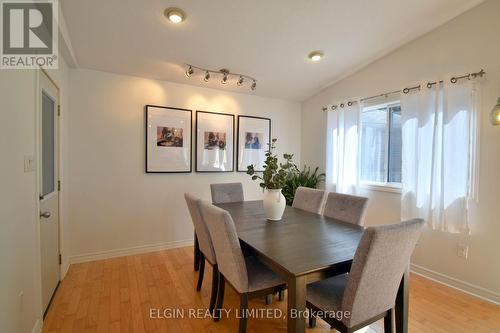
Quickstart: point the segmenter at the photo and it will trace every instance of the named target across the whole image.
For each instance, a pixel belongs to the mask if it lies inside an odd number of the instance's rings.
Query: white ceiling
[[[79,67],[240,92],[299,101],[306,99],[329,85],[404,44],[433,29],[478,4],[484,0],[251,0],[62,0],[62,7]],[[248,86],[238,88],[234,81],[222,86],[217,78],[205,83],[200,75],[186,79],[184,63],[215,69],[225,68],[258,78],[257,90],[252,92]],[[187,14],[187,20],[179,25],[170,24],[163,15],[164,9],[171,6],[181,7]],[[326,54],[322,61],[314,64],[306,58],[311,50],[321,50]]]

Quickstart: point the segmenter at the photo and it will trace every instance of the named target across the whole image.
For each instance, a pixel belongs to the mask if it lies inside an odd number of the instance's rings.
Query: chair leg
[[[221,318],[221,311],[223,303],[224,298],[225,284],[225,279],[223,275],[219,273],[219,283],[217,297],[217,301],[215,311],[214,321],[219,321]]]
[[[203,280],[205,267],[205,258],[202,252],[200,255],[200,259],[199,276],[196,290],[200,292],[202,284]]]
[[[392,316],[393,318],[393,309],[390,309],[384,318],[384,333],[393,333]]]
[[[246,333],[247,324],[247,320],[248,300],[248,294],[245,293],[240,296],[240,310],[239,329],[239,333]],[[269,295],[265,297],[267,298]]]
[[[278,292],[278,297],[279,301],[284,301],[284,290],[282,290]]]
[[[265,304],[268,305],[272,304],[273,294],[268,294],[270,295],[266,295],[265,298]]]
[[[314,315],[312,310],[310,308],[309,310],[309,328],[313,328],[316,327],[316,317]]]
[[[212,282],[211,297],[210,301],[209,310],[212,315],[214,315],[214,311],[215,305],[217,298],[218,287],[219,281],[219,273],[217,264],[216,263],[213,267],[212,272],[213,270],[212,278]]]
[[[200,262],[200,256],[201,252],[199,249],[199,245],[196,233],[195,231],[194,236],[194,270],[197,271],[199,270]]]

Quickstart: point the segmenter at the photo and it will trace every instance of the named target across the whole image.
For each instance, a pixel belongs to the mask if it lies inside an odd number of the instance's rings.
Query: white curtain
[[[428,89],[424,83],[421,90],[401,95],[402,139],[402,202],[401,211],[403,220],[413,218],[423,218],[432,229],[455,233],[469,233],[468,206],[471,200],[477,199],[477,185],[476,172],[478,157],[478,120],[476,83],[472,80],[453,84],[448,80],[443,84],[437,84]]]
[[[335,192],[356,194],[359,186],[359,167],[360,147],[359,143],[360,123],[360,113],[361,107],[360,102],[356,102],[351,106],[339,107],[335,110],[328,110],[327,123],[326,182],[327,190]]]

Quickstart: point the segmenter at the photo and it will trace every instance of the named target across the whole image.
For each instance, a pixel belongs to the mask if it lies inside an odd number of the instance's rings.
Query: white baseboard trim
[[[416,274],[433,281],[447,286],[458,290],[468,294],[484,300],[495,304],[500,306],[500,294],[488,289],[477,286],[472,284],[429,269],[415,264],[411,264],[411,271]]]
[[[39,318],[38,317],[31,331],[31,333],[41,333],[42,331],[43,326],[42,325],[43,321]]]
[[[60,280],[62,281],[66,275],[68,271],[70,265],[70,261],[69,258],[65,257],[62,258],[64,258],[61,267],[61,276]]]
[[[189,239],[185,240],[175,241],[150,245],[146,245],[127,248],[109,250],[105,251],[72,256],[70,258],[68,263],[72,264],[93,261],[138,254],[152,252],[188,246],[192,246],[194,243],[194,239]]]

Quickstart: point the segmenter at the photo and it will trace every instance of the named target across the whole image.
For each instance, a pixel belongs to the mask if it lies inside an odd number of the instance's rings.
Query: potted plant
[[[281,220],[286,204],[286,200],[281,191],[285,184],[291,170],[294,166],[292,162],[293,154],[283,154],[283,157],[286,163],[279,163],[277,155],[273,153],[277,139],[272,139],[270,146],[265,155],[264,170],[262,175],[257,174],[254,165],[247,166],[247,174],[252,176],[252,180],[260,180],[259,186],[263,188],[264,192],[263,202],[266,219],[275,221]]]
[[[291,206],[293,202],[297,188],[300,187],[317,188],[320,183],[325,181],[325,173],[319,173],[319,167],[317,167],[313,170],[309,166],[304,166],[301,171],[295,164],[293,168],[290,172],[282,189],[282,193],[286,199],[286,203]]]

